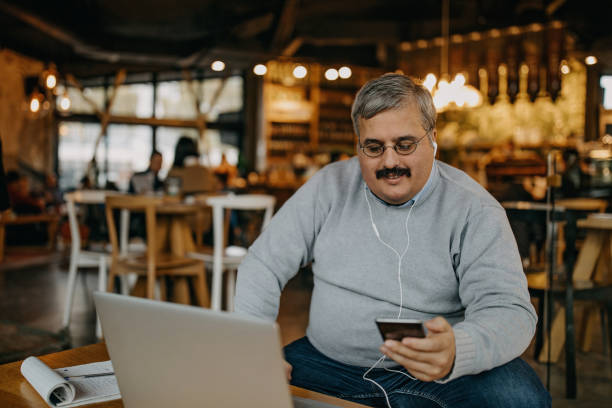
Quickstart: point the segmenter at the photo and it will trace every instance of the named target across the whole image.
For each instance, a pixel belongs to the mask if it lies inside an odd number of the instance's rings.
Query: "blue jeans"
[[[476,375],[465,376],[444,384],[414,380],[400,374],[387,371],[382,368],[373,369],[368,375],[385,389],[392,407],[471,407],[493,407],[498,408],[507,407],[526,408],[551,406],[551,398],[534,371],[522,359],[518,358],[504,365]],[[378,387],[362,378],[367,368],[352,366],[330,359],[314,348],[307,338],[304,337],[284,347],[285,358],[293,367],[291,384],[297,386],[374,407],[387,407],[384,395]]]

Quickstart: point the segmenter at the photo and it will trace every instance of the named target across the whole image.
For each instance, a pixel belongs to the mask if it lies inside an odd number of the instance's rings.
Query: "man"
[[[550,397],[535,374],[519,357],[532,339],[537,318],[530,301],[518,251],[504,211],[496,200],[465,173],[434,159],[436,148],[435,110],[430,93],[404,75],[388,74],[367,83],[358,93],[351,112],[358,143],[358,157],[327,166],[312,177],[282,208],[252,247],[239,269],[235,305],[235,311],[274,320],[277,314],[281,289],[300,267],[312,261],[314,283],[307,336],[285,347],[285,357],[291,367],[291,384],[374,406],[513,407],[550,406]],[[426,337],[382,342],[374,321],[380,317],[423,319],[428,332]]]
[[[135,173],[130,180],[129,192],[140,194],[163,190],[164,184],[158,175],[163,163],[162,155],[158,150],[153,150],[150,157],[150,162],[147,171]]]

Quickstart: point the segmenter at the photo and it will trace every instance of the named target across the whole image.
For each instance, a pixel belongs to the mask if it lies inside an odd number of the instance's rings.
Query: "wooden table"
[[[22,361],[18,361],[0,366],[0,407],[23,408],[45,408],[49,407],[21,374],[20,369]],[[104,342],[38,357],[51,368],[56,368],[108,360],[109,358]],[[362,405],[296,387],[290,386],[291,393],[296,396],[326,402],[340,407],[353,408],[364,408]],[[96,404],[86,405],[92,407],[98,407],[119,408],[124,406],[121,400],[115,400]]]
[[[554,222],[562,222],[564,226],[560,231],[557,264],[563,264],[564,273],[549,286],[548,273],[530,274],[527,277],[530,294],[539,299],[539,315],[535,350],[539,362],[557,362],[565,345],[566,398],[576,398],[576,329],[574,323],[574,309],[575,301],[598,302],[608,310],[608,314],[612,316],[612,288],[609,279],[611,245],[608,231],[612,229],[612,218],[606,214],[600,214],[606,209],[607,201],[587,198],[570,198],[556,201]],[[583,335],[582,344],[585,351],[589,348],[591,339],[590,334],[596,325],[596,316],[600,314],[598,309],[588,308],[583,318],[584,329],[577,331]],[[545,211],[551,209],[545,203],[504,202],[504,208],[511,210]],[[544,300],[547,293],[549,294],[546,308],[555,316],[549,319],[551,335],[544,336]],[[576,244],[579,228],[587,230],[586,239],[579,252]],[[553,298],[561,302],[562,306],[553,314]],[[612,322],[608,322],[608,330],[612,348]]]
[[[197,215],[202,210],[202,205],[197,203],[188,204],[171,199],[169,200],[162,200],[156,207],[157,220],[156,243],[158,252],[169,252],[178,257],[184,257],[187,253],[195,250],[195,244],[192,235],[192,231],[189,222],[189,217]],[[172,300],[177,303],[186,304],[190,304],[189,288],[187,278],[181,277],[175,277],[173,282],[174,288],[174,295]],[[139,296],[145,296],[146,290],[146,278],[140,276],[132,292],[132,295]]]

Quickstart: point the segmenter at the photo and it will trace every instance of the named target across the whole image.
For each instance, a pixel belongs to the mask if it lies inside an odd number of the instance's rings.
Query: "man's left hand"
[[[427,337],[423,338],[405,337],[401,342],[388,340],[381,346],[381,352],[406,368],[410,374],[419,380],[429,382],[443,378],[451,372],[455,358],[455,339],[453,329],[446,319],[442,317],[437,317],[424,323],[428,331]]]

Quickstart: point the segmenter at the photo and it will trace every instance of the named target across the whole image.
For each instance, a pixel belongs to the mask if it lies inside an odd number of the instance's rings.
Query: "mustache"
[[[411,172],[410,168],[405,168],[396,166],[396,167],[377,170],[375,174],[377,179],[390,176],[393,177],[405,176],[409,177],[411,176]]]

